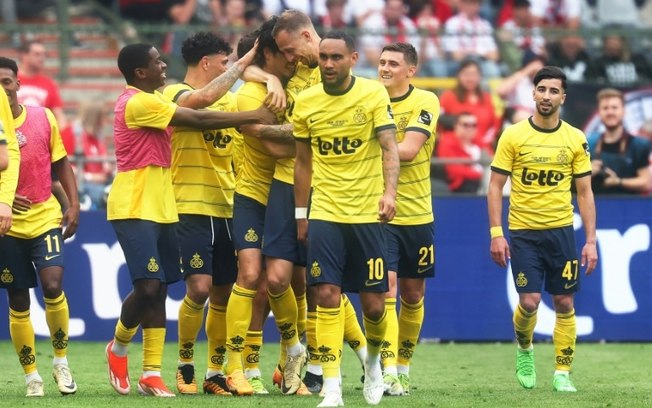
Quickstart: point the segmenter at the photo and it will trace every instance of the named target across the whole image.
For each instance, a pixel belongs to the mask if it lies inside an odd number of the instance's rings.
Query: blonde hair
[[[85,133],[97,136],[102,127],[105,111],[103,103],[97,100],[89,100],[84,102],[83,102],[80,108],[78,116],[81,127]]]

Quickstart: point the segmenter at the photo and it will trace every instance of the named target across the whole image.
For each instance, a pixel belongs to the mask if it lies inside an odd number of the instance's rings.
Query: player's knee
[[[289,280],[279,274],[273,274],[268,272],[267,280],[268,288],[269,292],[275,295],[281,294],[289,288]]]
[[[57,281],[50,281],[48,282],[42,281],[41,284],[44,297],[48,299],[54,299],[60,296],[62,292],[61,283]]]
[[[420,291],[415,290],[413,291],[406,291],[405,294],[402,290],[401,295],[401,300],[406,303],[410,305],[415,305],[419,303],[423,297],[423,293]]]
[[[553,300],[554,308],[557,313],[568,313],[572,311],[574,307],[573,296],[553,296]]]
[[[30,309],[30,296],[28,290],[20,290],[16,291],[10,291],[8,298],[9,307],[13,310],[17,312],[24,312]]]

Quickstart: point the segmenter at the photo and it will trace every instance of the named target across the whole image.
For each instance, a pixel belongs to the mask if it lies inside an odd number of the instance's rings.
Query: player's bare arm
[[[242,125],[262,123],[263,124],[271,124],[276,123],[276,115],[262,105],[260,108],[252,111],[238,112],[222,112],[206,110],[196,110],[182,107],[178,107],[169,124],[171,126],[187,126],[202,130],[222,129],[232,127],[238,127]]]
[[[254,137],[258,139],[268,155],[277,159],[290,158],[295,156],[295,142],[292,133],[292,124],[286,124],[262,125],[259,124],[255,125],[245,125],[240,127],[241,133],[246,137]]]
[[[64,156],[63,158],[53,163],[53,168],[56,173],[67,196],[69,204],[63,215],[62,223],[62,227],[65,227],[63,234],[63,238],[64,240],[74,235],[77,229],[79,221],[80,205],[78,197],[78,192],[76,183],[76,179],[69,161],[67,157]]]
[[[398,144],[398,149],[399,157],[400,161],[409,162],[413,160],[416,156],[427,140],[427,136],[423,133],[415,131],[407,131],[404,138],[402,142]]]
[[[596,218],[596,214],[594,198],[591,186],[591,177],[589,175],[584,177],[576,178],[575,183],[577,191],[577,201],[585,232],[586,240],[581,252],[581,265],[586,267],[585,274],[590,275],[596,267],[598,258],[597,251]]]
[[[507,262],[510,258],[510,251],[508,243],[502,233],[502,196],[503,188],[507,180],[507,176],[503,174],[492,171],[488,188],[487,197],[489,222],[491,230],[497,232],[492,232],[492,236],[490,250],[491,256],[495,263],[502,267],[506,267]]]
[[[244,71],[242,77],[243,81],[265,83],[267,87],[268,94],[264,102],[267,107],[274,112],[283,112],[287,106],[287,97],[285,93],[285,90],[279,78],[265,71],[261,68],[255,65],[249,65]]]
[[[208,107],[224,96],[232,87],[252,61],[257,47],[257,42],[253,48],[237,61],[223,73],[201,88],[182,93],[176,101],[177,105],[193,109],[199,109]]]
[[[294,184],[295,208],[307,208],[312,177],[312,152],[309,140],[296,140],[296,156],[294,174]],[[299,241],[303,242],[307,242],[308,224],[307,218],[301,217],[297,217],[297,236]]]
[[[379,203],[379,221],[384,222],[389,222],[394,218],[396,211],[396,203],[395,203],[400,166],[397,142],[396,141],[396,130],[393,128],[380,130],[376,134],[382,149],[384,185],[385,183],[384,193]]]

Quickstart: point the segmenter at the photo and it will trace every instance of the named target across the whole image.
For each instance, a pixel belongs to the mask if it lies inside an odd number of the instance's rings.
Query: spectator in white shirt
[[[493,29],[490,22],[480,16],[481,0],[460,0],[458,13],[445,22],[445,35],[443,39],[444,49],[448,60],[448,76],[454,76],[458,69],[459,62],[470,57],[477,59],[480,63],[483,75],[488,78],[500,77],[501,75],[498,63],[499,53],[493,34]]]

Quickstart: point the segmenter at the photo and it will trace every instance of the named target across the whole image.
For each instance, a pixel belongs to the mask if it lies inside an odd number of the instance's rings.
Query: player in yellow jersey
[[[143,372],[138,383],[138,393],[159,397],[171,397],[175,395],[167,387],[161,377],[161,366],[165,335],[167,285],[180,279],[179,252],[176,230],[178,215],[173,188],[171,170],[171,126],[186,127],[204,130],[227,128],[250,123],[270,123],[274,117],[265,107],[251,112],[224,112],[190,109],[178,106],[156,90],[165,84],[165,64],[156,48],[148,44],[129,44],[121,50],[118,57],[118,66],[128,84],[118,99],[115,110],[114,133],[117,167],[118,171],[108,197],[107,214],[125,255],[133,286],[123,303],[112,341],[107,346],[105,351],[108,363],[109,382],[118,393],[127,394],[131,391],[128,370],[128,347],[139,326],[143,326]]]
[[[416,72],[418,61],[417,51],[411,44],[399,42],[386,45],[382,50],[378,67],[379,80],[385,86],[391,99],[392,110],[397,127],[398,148],[401,165],[397,194],[396,215],[387,225],[389,288],[386,299],[386,306],[388,327],[381,355],[384,374],[385,394],[395,396],[410,393],[409,365],[417,343],[424,316],[425,278],[434,277],[434,220],[433,216],[430,177],[430,163],[435,141],[434,133],[439,115],[439,100],[434,93],[416,88],[410,82]],[[400,289],[400,315],[396,314],[397,278]]]
[[[319,82],[321,78],[318,67],[319,49],[321,38],[315,29],[309,17],[305,13],[291,9],[285,11],[279,16],[273,31],[276,42],[288,61],[297,63],[297,70],[287,87],[288,95],[297,94],[305,90],[308,85]],[[308,360],[305,375],[303,381],[311,393],[319,393],[322,386],[323,379],[320,361],[321,357],[316,347],[315,333],[316,311],[314,288],[305,287],[305,268],[296,268],[292,278],[292,288],[295,293],[299,315],[296,326],[300,329],[302,324],[305,305],[307,306],[307,313],[305,326],[308,354]],[[342,305],[344,309],[342,315],[344,322],[344,338],[355,352],[362,365],[366,357],[366,341],[353,306],[343,293]],[[273,287],[269,290],[272,295],[271,299],[278,298],[280,294],[287,290],[287,272],[284,268],[272,269],[272,274],[269,279]],[[274,381],[281,389],[284,376],[286,381],[292,381],[295,373],[291,372],[281,374],[280,363],[274,375]],[[299,295],[306,291],[305,300]],[[289,340],[286,344],[291,345],[295,340]],[[288,321],[288,316],[283,317]],[[282,265],[283,261],[278,262]]]
[[[244,138],[242,162],[238,169],[234,198],[233,231],[234,245],[238,254],[238,275],[227,305],[227,383],[231,392],[240,395],[250,395],[254,393],[267,393],[262,383],[260,370],[257,366],[258,355],[262,342],[262,326],[268,310],[263,267],[262,249],[266,206],[277,157],[293,154],[293,145],[286,143],[285,153],[276,151],[273,143],[260,138],[252,128],[242,127]],[[244,36],[237,45],[239,56],[250,49],[258,37],[258,44],[254,64],[265,71],[278,77],[284,86],[294,73],[295,65],[287,62],[279,51],[271,35],[274,19],[269,19],[257,30]],[[267,96],[267,88],[263,83],[248,81],[237,91],[237,105],[239,110],[255,109],[263,104]],[[284,121],[284,112],[277,112],[277,123]],[[261,292],[258,302],[254,306],[254,298],[257,292]]]
[[[2,155],[2,169],[0,173],[0,235],[4,235],[9,229],[12,223],[12,207],[18,179],[18,169],[20,161],[20,153],[16,139],[11,110],[6,93],[0,96],[0,122],[2,122],[3,128],[2,135],[0,135],[0,151]]]
[[[386,328],[384,298],[388,287],[387,280],[385,232],[381,222],[390,222],[394,216],[399,163],[394,124],[389,97],[383,86],[378,82],[352,76],[351,70],[358,58],[353,39],[344,32],[330,32],[322,39],[319,49],[319,64],[323,84],[305,90],[297,98],[292,116],[296,138],[295,197],[298,238],[309,241],[307,261],[308,284],[316,286],[317,321],[316,334],[322,357],[324,398],[319,407],[343,406],[340,378],[340,363],[343,332],[340,316],[343,290],[360,292],[368,347],[363,394],[369,404],[378,404],[383,394],[383,382],[379,355]],[[309,224],[307,208],[312,185]]]
[[[44,396],[43,382],[37,370],[34,332],[30,318],[30,298],[29,289],[37,286],[37,276],[43,290],[46,321],[50,330],[51,342],[53,349],[53,376],[61,393],[65,395],[76,393],[77,387],[69,368],[67,356],[68,344],[69,309],[67,299],[62,289],[64,269],[64,240],[75,234],[80,211],[75,177],[67,157],[54,115],[46,108],[19,105],[17,95],[20,86],[17,63],[9,58],[0,58],[0,82],[9,98],[16,141],[21,150],[18,181],[13,206],[15,212],[11,228],[0,240],[0,286],[7,289],[9,301],[9,317],[11,338],[24,371],[28,397]],[[70,204],[63,216],[58,202],[51,191],[51,171],[56,172]]]
[[[547,66],[537,72],[533,80],[536,110],[532,116],[507,128],[500,138],[491,167],[492,171],[487,196],[491,239],[490,256],[500,267],[506,267],[511,258],[512,277],[520,299],[512,318],[518,347],[517,351],[516,374],[519,382],[526,390],[535,387],[536,377],[532,339],[536,322],[542,287],[551,294],[556,316],[553,338],[555,353],[554,391],[576,392],[569,375],[576,348],[576,324],[573,298],[580,285],[580,267],[584,267],[587,275],[592,274],[597,262],[596,237],[596,214],[593,194],[591,188],[591,165],[588,144],[584,133],[560,119],[560,109],[566,98],[567,81],[564,73],[559,67]],[[571,189],[573,183],[577,191],[577,199],[586,239],[578,260],[574,234]],[[509,245],[502,233],[502,193],[508,177],[511,181],[510,209],[508,219],[510,239]]]
[[[177,229],[186,289],[186,294],[179,308],[178,323],[179,365],[177,371],[177,390],[183,394],[197,394],[194,360],[194,345],[203,321],[206,300],[210,298],[206,320],[206,331],[208,342],[208,365],[203,387],[205,393],[221,395],[229,394],[225,389],[225,379],[222,369],[225,357],[226,306],[237,272],[237,261],[231,237],[235,180],[232,157],[232,151],[235,129],[199,130],[188,127],[176,127],[172,134],[172,179],[179,218]],[[234,95],[228,91],[255,54],[255,49],[227,69],[231,47],[226,41],[209,32],[199,32],[183,41],[181,52],[188,68],[183,82],[166,87],[163,93],[180,106],[198,108],[208,105],[212,111],[236,112]]]

